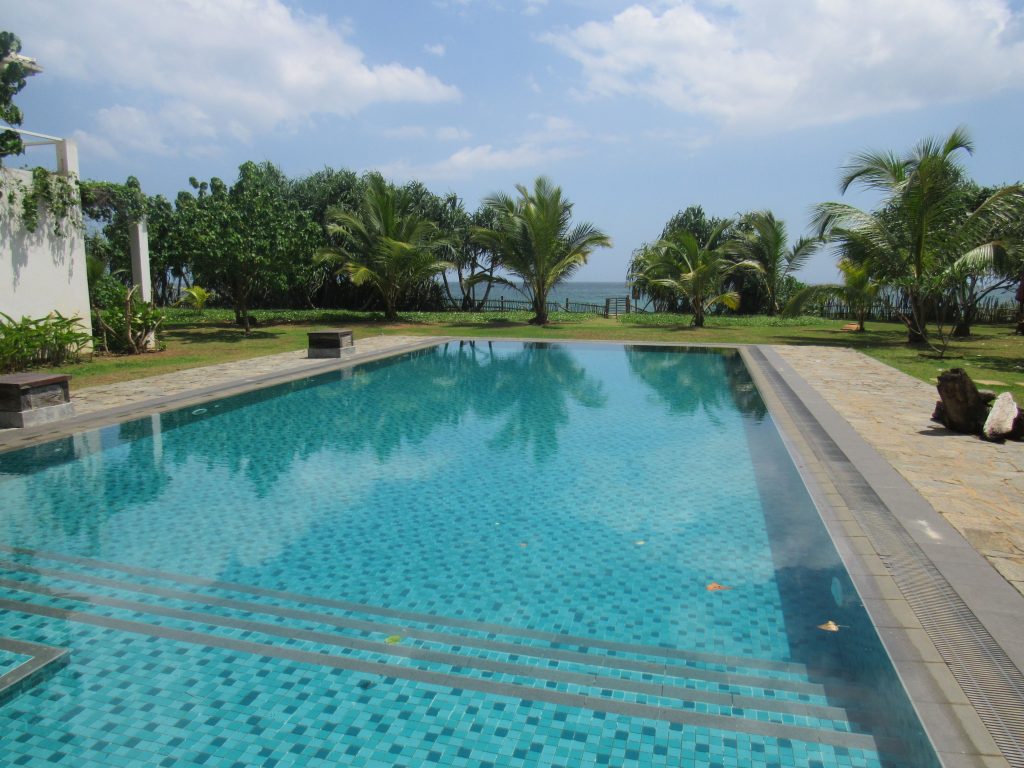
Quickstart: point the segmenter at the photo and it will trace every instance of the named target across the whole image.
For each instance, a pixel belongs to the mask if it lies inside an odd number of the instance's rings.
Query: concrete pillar
[[[148,241],[148,231],[145,219],[132,223],[129,227],[129,244],[132,261],[133,284],[138,288],[138,297],[145,302],[152,302],[152,285],[150,269]]]
[[[77,144],[73,141],[68,139],[64,139],[56,143],[57,163],[57,168],[59,174],[79,176],[79,166]]]

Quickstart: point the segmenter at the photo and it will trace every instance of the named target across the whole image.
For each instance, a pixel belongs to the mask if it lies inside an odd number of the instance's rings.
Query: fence
[[[972,322],[984,324],[1010,323],[1016,318],[1017,306],[1016,302],[993,298],[979,302]],[[908,302],[875,301],[871,306],[865,319],[879,321],[898,321],[911,315],[911,309]],[[856,312],[847,304],[837,299],[831,299],[824,302],[818,312],[812,313],[828,319],[855,319]],[[930,314],[928,320],[935,320]]]

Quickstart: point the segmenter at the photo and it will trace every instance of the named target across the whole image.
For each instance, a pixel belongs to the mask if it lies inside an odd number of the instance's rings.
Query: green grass
[[[73,389],[144,377],[189,368],[305,348],[307,331],[326,327],[351,326],[356,338],[381,334],[440,335],[548,340],[573,339],[650,342],[683,342],[709,344],[810,344],[851,347],[930,383],[940,370],[963,366],[974,379],[1001,381],[1004,385],[982,385],[997,391],[1010,390],[1018,402],[1024,402],[1024,337],[1014,335],[1012,326],[977,326],[973,338],[952,343],[943,360],[930,352],[906,346],[903,325],[892,323],[869,323],[865,334],[840,331],[845,322],[817,318],[711,317],[703,330],[689,327],[689,317],[672,315],[633,315],[619,319],[575,314],[555,313],[549,326],[539,327],[528,325],[529,312],[483,313],[403,313],[398,323],[384,323],[381,314],[343,311],[256,310],[256,325],[249,338],[233,325],[232,311],[213,309],[202,311],[170,309],[160,336],[164,351],[138,356],[96,356],[90,361],[57,369],[73,375]]]

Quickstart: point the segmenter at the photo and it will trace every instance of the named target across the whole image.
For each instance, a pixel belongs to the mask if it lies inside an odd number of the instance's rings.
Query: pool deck
[[[740,350],[800,470],[946,768],[1024,766],[1024,635],[1019,631],[1024,624],[1024,444],[995,444],[949,432],[929,420],[936,397],[935,388],[850,349],[828,347],[752,346]],[[309,360],[305,350],[171,373],[145,379],[72,391],[77,416],[67,421],[21,430],[0,430],[0,451],[16,449],[86,430],[323,373],[453,340],[445,337],[382,336],[357,339],[354,351],[339,359]]]

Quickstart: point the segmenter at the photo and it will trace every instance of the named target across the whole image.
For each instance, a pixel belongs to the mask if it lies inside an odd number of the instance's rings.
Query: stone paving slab
[[[834,347],[772,345],[772,349],[788,362],[878,452],[1020,592],[1024,595],[1024,443],[991,443],[972,436],[952,432],[929,420],[938,396],[934,387],[854,350]]]
[[[76,415],[88,414],[123,405],[186,393],[190,390],[254,379],[269,374],[322,367],[326,359],[309,359],[305,349],[208,366],[188,369],[136,380],[72,390],[72,399]],[[398,335],[363,337],[354,343],[354,353],[350,356],[384,353],[424,338]],[[346,352],[344,357],[332,361],[343,362],[351,355]]]

